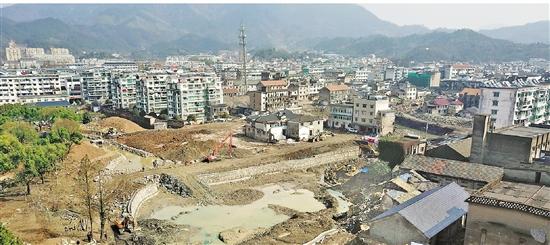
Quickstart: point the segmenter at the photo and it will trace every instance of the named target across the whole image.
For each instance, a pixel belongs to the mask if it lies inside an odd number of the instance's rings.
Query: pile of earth
[[[254,189],[238,189],[238,190],[228,193],[222,196],[225,205],[244,205],[249,204],[260,199],[264,196],[264,192]]]
[[[118,132],[123,133],[132,133],[146,130],[137,124],[129,120],[123,118],[117,117],[109,117],[103,119],[98,122],[99,126],[103,128],[104,129],[115,128]]]

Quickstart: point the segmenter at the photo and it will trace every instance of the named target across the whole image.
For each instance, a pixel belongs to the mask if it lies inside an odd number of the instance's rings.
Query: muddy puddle
[[[203,244],[223,244],[218,238],[219,233],[226,230],[239,227],[245,229],[267,228],[284,221],[290,217],[282,214],[278,214],[267,206],[270,204],[278,205],[303,212],[313,212],[321,210],[325,208],[323,204],[314,198],[314,193],[305,189],[296,189],[289,185],[269,185],[256,188],[265,194],[261,199],[246,205],[227,206],[223,205],[195,206],[168,206],[160,209],[153,212],[149,218],[169,220],[178,224],[184,224],[197,228],[201,231],[192,237],[192,242],[199,242]]]

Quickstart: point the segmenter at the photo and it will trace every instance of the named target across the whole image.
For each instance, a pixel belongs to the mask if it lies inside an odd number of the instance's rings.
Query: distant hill
[[[373,36],[364,38],[338,38],[321,41],[313,46],[314,49],[340,53],[350,55],[361,55],[374,54],[389,57],[406,62],[413,60],[420,61],[449,60],[483,62],[494,61],[506,61],[533,58],[543,58],[550,59],[550,47],[546,44],[520,44],[509,41],[491,38],[483,35],[471,30],[464,29],[451,32],[434,32],[426,34],[418,34],[402,37]]]
[[[191,34],[216,39],[225,43],[237,45],[238,31],[241,22],[246,26],[250,47],[288,47],[304,38],[325,37],[358,37],[376,34],[392,36],[400,36],[422,32],[429,32],[427,28],[419,26],[400,26],[380,19],[362,7],[355,5],[316,5],[287,4],[283,5],[268,4],[264,5],[229,4],[221,5],[164,4],[154,5],[134,4],[130,5],[118,4],[111,5],[89,4],[44,4],[23,4],[6,7],[3,12],[4,17],[17,22],[40,21],[45,18],[56,18],[69,25],[82,26],[92,35],[98,37],[104,34],[122,44],[126,43],[129,48],[141,48],[156,43],[175,40],[184,35]]]
[[[512,26],[489,30],[480,30],[480,33],[495,38],[508,40],[513,41],[519,43],[536,43],[538,42],[543,43],[550,44],[550,21],[546,20],[547,21],[541,21],[518,26]]]
[[[493,39],[472,31],[455,31],[433,32],[422,26],[401,26],[379,19],[361,6],[348,4],[313,5],[297,4],[217,4],[103,4],[17,4],[3,8],[0,44],[4,48],[10,39],[34,47],[67,47],[79,56],[80,51],[117,52],[143,57],[200,52],[212,52],[222,49],[237,49],[239,27],[242,22],[247,30],[248,50],[293,50],[305,51],[313,49],[355,55],[361,55],[373,53],[401,59],[427,59],[438,58],[468,60],[507,60],[534,57],[548,57],[548,45],[521,45],[502,40]],[[264,52],[258,56],[286,55],[280,52]]]

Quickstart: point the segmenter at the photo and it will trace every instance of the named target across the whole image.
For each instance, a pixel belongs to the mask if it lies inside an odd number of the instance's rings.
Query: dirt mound
[[[223,196],[224,204],[227,205],[244,205],[249,204],[253,202],[262,198],[264,194],[264,193],[258,190],[252,189],[240,189],[235,191],[234,191]]]
[[[195,130],[177,129],[175,130],[147,131],[138,132],[118,137],[117,141],[124,144],[150,152],[165,159],[169,159],[175,161],[179,160],[184,162],[202,158],[202,157],[206,156],[216,143],[215,141],[211,140],[202,141],[194,137],[195,134],[206,133],[201,130]]]
[[[129,120],[123,118],[117,117],[109,117],[99,121],[99,124],[103,129],[114,128],[118,130],[118,132],[127,133],[132,133],[146,130],[137,124]]]
[[[93,161],[103,159],[101,158],[107,154],[107,152],[106,151],[93,145],[87,141],[83,141],[79,144],[76,144],[72,146],[66,158],[67,162],[78,162],[87,155],[89,159]]]

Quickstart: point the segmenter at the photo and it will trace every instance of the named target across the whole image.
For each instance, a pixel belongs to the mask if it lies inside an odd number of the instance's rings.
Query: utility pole
[[[244,84],[247,90],[248,90],[247,78],[246,61],[247,57],[246,48],[246,41],[245,28],[243,24],[242,23],[240,27],[239,44],[241,48],[242,70],[242,73],[241,73],[244,79]]]

